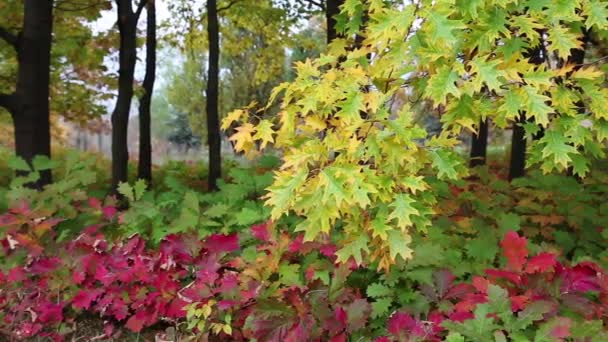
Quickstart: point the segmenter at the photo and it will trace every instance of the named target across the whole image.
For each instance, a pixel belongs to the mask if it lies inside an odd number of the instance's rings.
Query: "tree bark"
[[[337,22],[336,21],[335,16],[340,13],[340,7],[344,2],[344,0],[326,0],[326,9],[325,13],[326,15],[327,37],[327,44],[331,43],[334,40],[339,37],[336,27]]]
[[[152,180],[152,174],[151,170],[152,164],[151,135],[151,101],[154,88],[156,69],[156,47],[157,43],[156,32],[156,13],[154,0],[148,0],[147,9],[146,56],[146,72],[143,84],[144,93],[140,98],[139,124],[140,122],[139,149],[138,178],[143,179],[149,184]]]
[[[118,93],[117,101],[111,118],[112,124],[112,192],[116,194],[119,183],[127,181],[128,169],[128,124],[133,92],[134,73],[136,61],[136,45],[137,23],[145,0],[141,0],[137,12],[133,12],[132,0],[115,0],[117,5],[118,25],[120,36],[119,61],[119,70]]]
[[[209,47],[208,74],[206,94],[206,119],[208,134],[208,140],[209,156],[208,165],[209,169],[208,174],[208,186],[209,190],[217,190],[217,181],[221,176],[221,142],[219,126],[218,100],[219,94],[219,28],[217,4],[217,0],[207,0],[206,6],[208,19],[207,28]]]
[[[523,125],[526,121],[526,117],[525,113],[520,113],[520,116],[517,122],[513,124],[513,130],[511,150],[511,157],[509,173],[509,180],[525,176],[526,147],[527,142]],[[542,39],[538,46],[528,50],[524,56],[528,59],[530,63],[538,65],[545,63],[546,51],[544,47],[544,41]],[[532,137],[536,140],[541,139],[544,135],[544,128],[539,126],[539,131]],[[544,31],[540,30],[539,33],[542,38]]]
[[[14,35],[4,29],[0,29],[0,37],[16,49],[18,62],[18,72],[16,89],[13,94],[4,94],[0,96],[0,104],[10,112],[14,123],[15,154],[22,158],[31,165],[35,155],[42,155],[51,158],[49,103],[50,68],[53,20],[53,0],[24,0],[24,17],[23,28],[19,35]],[[39,189],[52,182],[51,170],[40,171],[40,178],[27,186]]]
[[[471,143],[470,158],[470,167],[474,167],[486,164],[487,149],[488,129],[488,120],[487,118],[484,120],[480,120],[478,130],[478,134],[472,135]]]
[[[509,174],[509,180],[512,180],[516,178],[523,177],[525,174],[525,160],[526,146],[527,144],[524,127],[522,125],[526,122],[526,118],[524,113],[520,113],[519,121],[513,125],[513,131],[511,147],[511,156]]]

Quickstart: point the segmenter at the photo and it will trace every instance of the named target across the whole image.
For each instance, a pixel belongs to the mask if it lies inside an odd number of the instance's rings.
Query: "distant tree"
[[[148,0],[147,9],[146,52],[146,72],[143,84],[143,93],[139,100],[140,104],[139,119],[140,124],[139,145],[138,178],[146,180],[149,184],[152,180],[152,174],[151,170],[152,162],[151,133],[151,105],[156,75],[156,47],[157,43],[156,32],[156,13],[155,0]]]
[[[112,191],[115,192],[119,183],[127,181],[128,157],[128,140],[127,142],[129,115],[132,101],[134,93],[133,88],[134,76],[137,54],[137,24],[140,16],[146,4],[146,0],[140,0],[134,12],[132,0],[115,0],[117,9],[117,21],[120,35],[119,66],[118,96],[114,110],[112,114]]]
[[[50,84],[51,50],[53,22],[53,0],[24,0],[23,5],[23,24],[18,33],[13,32],[8,28],[0,27],[0,38],[16,51],[18,63],[18,73],[14,93],[0,93],[0,105],[10,112],[14,123],[15,153],[31,165],[34,156],[39,155],[51,157],[49,88]],[[45,170],[40,173],[40,178],[30,186],[40,188],[52,182],[51,170]]]

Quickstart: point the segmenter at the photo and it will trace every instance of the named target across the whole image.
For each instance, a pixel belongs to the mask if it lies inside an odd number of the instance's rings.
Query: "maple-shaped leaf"
[[[497,90],[500,88],[506,75],[503,71],[497,67],[502,62],[497,59],[488,61],[483,57],[476,57],[470,62],[471,66],[471,72],[475,74],[475,76],[472,80],[473,88],[477,93],[481,90],[484,83],[490,91]]]
[[[347,243],[340,249],[335,253],[337,257],[336,262],[342,263],[346,263],[350,257],[353,257],[356,263],[359,265],[363,262],[362,252],[369,252],[368,244],[369,240],[367,236],[362,234],[359,237],[352,241]]]
[[[555,266],[557,262],[555,254],[544,252],[530,258],[526,266],[526,273],[545,272],[550,269],[551,269]]]
[[[233,122],[238,121],[242,118],[241,117],[246,115],[247,113],[246,111],[241,109],[237,109],[229,113],[228,114],[222,121],[221,127],[221,130],[227,130]]]
[[[560,165],[565,168],[567,168],[572,160],[569,154],[577,154],[579,153],[576,148],[569,143],[564,135],[552,130],[546,132],[544,137],[539,141],[544,144],[542,151],[542,158],[551,158],[555,164]]]
[[[391,212],[388,217],[388,220],[396,219],[398,228],[405,229],[412,226],[412,222],[409,216],[415,215],[419,215],[419,211],[411,205],[416,202],[409,194],[397,194],[393,202],[389,206],[393,208]]]
[[[225,235],[221,234],[214,234],[206,238],[204,246],[211,253],[231,252],[239,249],[239,242],[238,235],[236,234]]]
[[[508,265],[512,270],[517,271],[521,271],[523,266],[527,259],[528,254],[527,245],[527,241],[525,237],[520,237],[517,233],[513,231],[508,231],[505,235],[504,239],[500,243],[503,251],[503,255],[507,258]]]
[[[439,178],[443,178],[445,177],[449,179],[456,179],[458,175],[456,168],[460,163],[457,156],[448,151],[442,150],[437,150],[435,151],[431,151],[430,153],[433,163],[433,167],[437,169]]]
[[[546,128],[549,124],[549,114],[554,112],[553,108],[546,104],[551,100],[549,97],[539,93],[537,88],[530,86],[525,86],[523,89],[525,93],[524,100],[525,98],[525,108],[527,117],[534,117],[536,123]]]
[[[582,47],[582,43],[577,35],[573,33],[567,28],[560,25],[554,25],[548,29],[548,33],[549,49],[553,51],[557,51],[559,57],[563,59],[567,59],[571,54],[571,49],[579,49]]]
[[[437,105],[445,104],[448,94],[450,94],[458,98],[461,94],[459,89],[456,87],[456,83],[459,79],[458,74],[452,69],[447,66],[443,66],[434,74],[429,78],[425,93],[426,97],[430,99]]]
[[[367,288],[366,292],[369,297],[376,298],[382,297],[389,296],[393,293],[392,292],[388,287],[383,284],[379,283],[374,283],[370,285]]]
[[[371,305],[364,299],[357,299],[349,304],[344,308],[346,312],[347,316],[347,329],[349,332],[353,332],[365,327],[367,321],[370,315],[371,311]]]
[[[269,120],[264,119],[259,122],[256,127],[256,132],[253,136],[254,139],[261,141],[260,149],[264,149],[269,142],[270,144],[274,143],[274,139],[273,134],[274,134],[273,125]]]
[[[129,318],[125,324],[128,329],[134,332],[140,332],[146,324],[146,316],[144,312],[143,311],[139,311],[134,315]]]
[[[267,242],[270,241],[271,235],[269,228],[270,222],[265,222],[265,223],[254,225],[251,226],[250,230],[253,237],[259,240]]]
[[[534,342],[545,342],[562,341],[566,338],[570,336],[570,329],[573,321],[569,318],[563,317],[555,317],[547,322],[541,325],[537,331],[534,338]]]
[[[390,230],[388,233],[388,240],[389,252],[390,258],[395,262],[397,255],[401,255],[404,260],[408,260],[412,258],[413,254],[413,250],[409,246],[411,242],[411,236],[405,232],[398,230]]]
[[[72,299],[72,306],[82,309],[88,309],[94,301],[95,301],[103,294],[103,290],[99,289],[81,289]]]
[[[254,146],[254,142],[253,135],[256,129],[251,123],[246,123],[236,128],[236,132],[228,140],[235,142],[234,147],[235,151],[238,152],[244,151],[247,152]]]
[[[608,5],[605,1],[601,0],[591,0],[583,2],[583,8],[582,12],[587,18],[585,24],[589,30],[594,27],[598,30],[605,30],[608,26]]]

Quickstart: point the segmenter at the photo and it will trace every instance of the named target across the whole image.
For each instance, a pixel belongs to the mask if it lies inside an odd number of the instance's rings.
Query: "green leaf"
[[[498,78],[505,78],[505,74],[503,70],[498,69],[498,65],[502,62],[498,59],[487,61],[485,57],[476,57],[470,62],[471,66],[471,72],[477,75],[472,80],[475,92],[479,92],[485,83],[490,91],[497,90],[499,89],[503,82]]]
[[[373,283],[367,287],[367,296],[372,298],[376,298],[390,296],[392,295],[392,290],[383,284],[379,283]]]
[[[554,25],[548,29],[548,40],[550,43],[548,48],[552,51],[557,51],[559,57],[563,59],[567,59],[570,55],[572,49],[578,49],[582,47],[582,43],[578,40],[578,36],[570,31],[569,29],[564,27],[560,25]]]
[[[583,13],[587,18],[585,24],[589,30],[590,29],[595,26],[600,31],[608,28],[608,5],[605,1],[597,0],[589,0],[587,1],[583,1]]]
[[[476,238],[468,242],[466,246],[467,255],[473,259],[479,262],[490,262],[494,260],[498,252],[498,239],[493,233],[488,232],[486,233],[482,233]]]
[[[117,190],[118,192],[127,198],[130,202],[134,202],[135,200],[132,188],[128,182],[122,182],[118,185]]]
[[[22,158],[18,156],[13,155],[8,158],[7,163],[9,167],[13,170],[18,171],[31,171],[31,169],[27,162]]]
[[[375,301],[371,303],[372,310],[371,314],[372,318],[377,318],[385,316],[389,313],[390,308],[392,304],[392,298],[388,298],[384,297],[386,298],[379,298],[375,300]]]
[[[392,230],[388,232],[388,237],[389,253],[392,260],[395,261],[398,254],[405,260],[411,259],[413,252],[409,247],[411,241],[411,237],[406,233],[399,230]]]
[[[34,170],[37,171],[49,170],[54,168],[59,164],[51,160],[46,156],[41,155],[37,155],[33,158],[32,162]]]
[[[147,187],[146,181],[142,179],[140,179],[136,181],[133,188],[134,194],[134,199],[137,200],[141,199]]]
[[[419,215],[419,211],[410,204],[417,202],[408,194],[397,194],[393,202],[389,206],[393,208],[393,210],[388,217],[388,221],[389,220],[397,219],[397,226],[402,229],[405,229],[412,226],[412,222],[409,216],[415,215]]]
[[[346,263],[350,257],[353,257],[357,264],[361,264],[363,260],[362,252],[369,252],[368,243],[369,241],[366,235],[359,235],[355,240],[347,243],[340,249],[337,252],[336,250],[337,262]]]
[[[578,154],[578,152],[574,146],[570,145],[565,136],[555,131],[552,130],[545,132],[545,136],[539,141],[544,144],[544,148],[542,150],[542,158],[552,158],[553,162],[557,165],[567,168],[572,160],[569,154]]]
[[[288,264],[284,263],[279,266],[279,273],[280,281],[283,285],[288,286],[303,286],[300,274],[300,265],[296,264]]]
[[[454,154],[444,150],[436,150],[430,152],[434,168],[438,170],[438,177],[441,178],[456,179],[458,175],[455,167],[461,163]]]
[[[235,215],[238,224],[241,225],[245,226],[260,222],[264,217],[259,213],[261,212],[248,208],[243,208],[242,210]]]
[[[425,92],[426,97],[430,99],[437,105],[441,105],[446,103],[447,95],[450,94],[456,97],[460,97],[460,91],[455,84],[459,78],[457,73],[452,69],[447,66],[444,66],[437,70],[437,73],[431,76],[426,87]]]

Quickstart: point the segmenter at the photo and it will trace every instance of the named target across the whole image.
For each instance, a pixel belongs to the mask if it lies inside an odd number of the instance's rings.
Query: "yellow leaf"
[[[274,143],[273,135],[274,131],[272,127],[274,125],[268,120],[261,120],[256,128],[256,133],[252,137],[257,140],[261,140],[261,144],[260,148],[262,149],[269,143]]]
[[[591,80],[599,78],[604,76],[603,72],[593,67],[589,67],[585,68],[581,68],[575,71],[572,75],[573,78],[578,79],[587,79]]]
[[[222,121],[221,129],[224,130],[228,129],[233,122],[240,120],[242,116],[246,121],[248,114],[245,110],[238,109],[229,113]]]
[[[236,129],[237,132],[228,139],[235,142],[235,147],[234,147],[237,152],[244,151],[249,151],[253,146],[254,141],[252,135],[255,131],[255,127],[250,123],[246,123]]]

